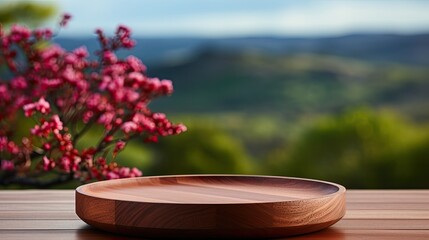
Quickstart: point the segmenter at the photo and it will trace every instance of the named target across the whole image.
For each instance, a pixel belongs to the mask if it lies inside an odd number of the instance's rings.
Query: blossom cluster
[[[134,47],[136,43],[131,38],[131,30],[125,26],[119,26],[113,37],[107,37],[101,29],[95,30],[102,48],[96,53],[98,60],[90,60],[90,55],[84,46],[68,52],[60,46],[50,43],[54,33],[49,29],[41,29],[31,30],[21,25],[15,25],[7,32],[0,29],[0,66],[5,66],[8,72],[4,75],[9,77],[0,80],[0,156],[2,171],[19,174],[31,171],[54,171],[63,174],[69,174],[82,180],[99,179],[109,179],[140,176],[141,172],[137,168],[120,167],[116,161],[107,162],[106,153],[112,151],[114,157],[126,147],[127,141],[136,138],[156,142],[159,136],[179,134],[187,129],[184,125],[171,123],[164,113],[154,113],[148,107],[149,103],[156,97],[173,94],[172,81],[151,77],[146,74],[146,67],[137,57],[131,56],[121,60],[114,51],[124,48],[129,49]],[[105,129],[98,143],[83,149],[77,149],[77,143],[84,133],[97,124]],[[17,137],[20,127],[17,121],[23,117],[32,119],[37,123],[22,137]],[[60,25],[64,27],[71,16],[65,15]]]

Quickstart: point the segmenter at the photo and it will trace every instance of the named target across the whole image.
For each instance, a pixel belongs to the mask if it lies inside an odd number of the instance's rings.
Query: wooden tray
[[[152,238],[163,237],[186,238],[193,237],[231,237],[256,238],[281,237],[312,232],[328,227],[341,219],[345,213],[345,187],[336,184],[316,180],[282,177],[235,175],[185,175],[181,176],[167,176],[147,177],[102,181],[81,186],[76,189],[76,213],[85,222],[97,228],[112,232]]]

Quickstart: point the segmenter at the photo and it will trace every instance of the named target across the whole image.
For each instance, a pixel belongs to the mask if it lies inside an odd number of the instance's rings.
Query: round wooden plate
[[[97,228],[111,232],[133,235],[150,238],[165,237],[181,238],[186,237],[211,237],[216,238],[223,237],[264,238],[281,237],[312,232],[328,227],[341,219],[345,213],[345,188],[337,184],[315,180],[283,177],[236,175],[180,175],[178,176],[167,176],[147,177],[102,181],[81,186],[76,189],[76,213],[85,222]]]

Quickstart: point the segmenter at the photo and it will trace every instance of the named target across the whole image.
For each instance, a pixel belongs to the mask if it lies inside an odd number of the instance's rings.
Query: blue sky
[[[67,0],[47,1],[39,0],[39,2],[54,2],[61,11],[73,14],[73,19],[68,28],[62,35],[87,35],[92,34],[95,28],[100,27],[111,32],[119,24],[129,25],[133,30],[135,35],[151,37],[188,36],[213,37],[254,36],[263,35],[296,36],[325,36],[340,35],[357,32],[384,32],[404,34],[410,33],[429,32],[429,1],[419,0],[114,0]]]

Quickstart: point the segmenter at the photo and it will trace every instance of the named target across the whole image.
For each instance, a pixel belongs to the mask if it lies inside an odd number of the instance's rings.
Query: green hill
[[[387,107],[392,108],[417,119],[429,119],[429,113],[426,109],[429,103],[429,70],[421,67],[393,64],[377,64],[333,56],[319,55],[279,55],[256,53],[222,53],[208,50],[202,52],[192,59],[173,65],[150,69],[150,75],[173,79],[176,91],[170,98],[158,99],[153,107],[158,110],[163,111],[181,113],[208,113],[231,112],[266,114],[274,114],[294,119],[304,114],[320,114],[338,112],[347,108],[364,105],[378,108]]]

